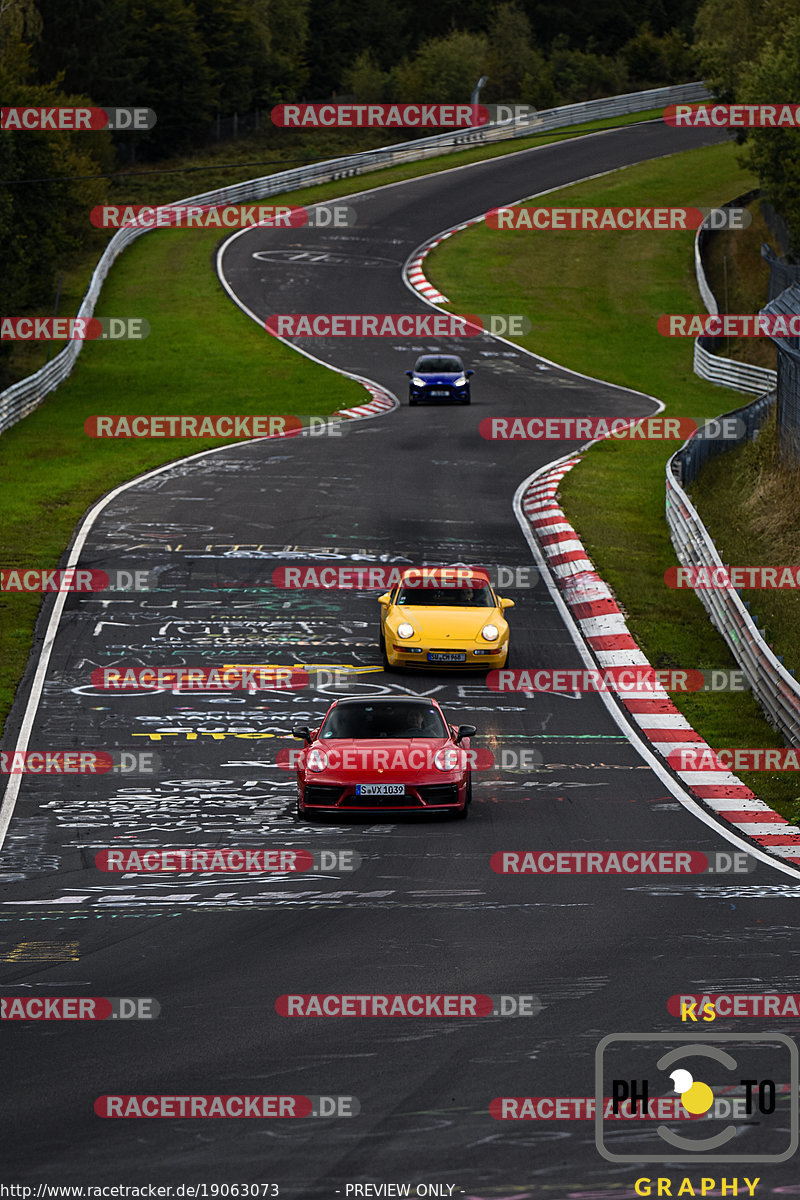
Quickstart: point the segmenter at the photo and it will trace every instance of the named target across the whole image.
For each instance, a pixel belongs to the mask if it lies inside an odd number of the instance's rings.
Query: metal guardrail
[[[696,588],[695,593],[708,612],[711,622],[724,639],[745,675],[754,695],[770,722],[793,745],[800,745],[800,685],[767,644],[737,591],[733,589]],[[666,516],[678,561],[682,566],[705,567],[712,570],[723,565],[712,539],[676,477],[675,467],[680,451],[669,459],[666,471]]]
[[[771,339],[777,347],[777,438],[779,455],[783,462],[795,467],[800,464],[800,337],[775,337]],[[762,310],[765,314],[791,317],[800,311],[800,282],[793,282],[776,297],[770,300]]]
[[[712,341],[717,339],[697,338],[694,345],[693,369],[695,374],[711,383],[730,388],[759,395],[776,386],[777,374],[773,369],[759,367],[742,361],[723,358],[710,352],[701,343],[705,341]]]
[[[175,204],[233,204],[261,199],[305,186],[359,175],[386,167],[458,150],[473,144],[487,144],[505,139],[523,137],[568,125],[661,107],[668,104],[707,99],[710,94],[703,83],[695,82],[570,105],[534,113],[514,124],[496,124],[458,132],[449,132],[288,170],[171,202]],[[13,385],[0,394],[0,434],[33,411],[70,373],[82,347],[82,340],[72,341],[45,367]],[[117,256],[135,240],[151,230],[143,228],[118,231],[110,240],[99,260],[77,315],[87,319],[92,316],[103,283]]]
[[[800,744],[800,686],[766,642],[737,590],[732,588],[693,588],[694,592],[705,608],[713,625],[724,639],[743,672],[755,697],[769,721],[791,745]],[[718,437],[703,437],[703,428],[689,438],[668,461],[666,469],[666,517],[677,559],[682,566],[706,568],[711,571],[724,566],[711,537],[684,490],[697,476],[703,464],[710,458],[754,437],[775,403],[777,392],[773,391],[722,417],[737,417],[741,424],[738,440],[723,440]],[[709,313],[718,311],[717,301],[708,284],[700,257],[699,232],[694,246],[698,286]],[[747,365],[714,359],[730,367]],[[753,373],[764,369],[750,368]]]
[[[731,418],[737,419],[737,439],[732,439],[703,435],[707,426],[702,427],[672,456],[673,474],[684,488],[695,481],[704,465],[711,459],[748,440],[753,440],[770,413],[776,401],[776,391],[773,390],[744,406],[727,413],[714,420],[713,424]]]
[[[694,347],[693,368],[695,374],[711,383],[759,395],[775,387],[777,383],[777,371],[757,366],[745,362],[722,357],[711,352],[711,347],[719,344],[725,339],[702,336],[695,339]],[[707,311],[711,314],[718,314],[720,310],[716,299],[709,285],[703,262],[703,253],[707,242],[709,231],[706,218],[697,230],[694,248],[695,270],[698,288]],[[756,193],[750,192],[724,204],[723,208],[738,207],[750,201]]]

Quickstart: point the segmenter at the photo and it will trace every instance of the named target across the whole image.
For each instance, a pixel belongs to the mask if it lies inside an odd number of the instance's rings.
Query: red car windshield
[[[449,736],[449,731],[436,709],[427,704],[379,704],[372,702],[362,704],[349,704],[338,706],[331,711],[320,729],[318,736],[320,740],[339,739],[426,738],[445,738]]]

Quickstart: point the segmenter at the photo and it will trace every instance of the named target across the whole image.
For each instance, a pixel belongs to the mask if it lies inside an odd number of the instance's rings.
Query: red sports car
[[[297,816],[340,813],[411,812],[449,813],[465,819],[472,794],[469,737],[477,731],[474,725],[450,726],[436,700],[425,698],[370,698],[352,697],[334,700],[318,730],[297,726],[291,733],[307,743],[297,762]]]

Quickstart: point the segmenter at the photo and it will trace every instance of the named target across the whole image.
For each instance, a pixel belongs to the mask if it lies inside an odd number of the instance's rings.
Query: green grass
[[[160,231],[142,236],[118,258],[102,290],[96,316],[144,317],[151,325],[150,337],[142,341],[85,344],[71,377],[32,414],[0,437],[0,468],[5,486],[0,521],[0,563],[5,567],[54,567],[59,561],[82,514],[107,491],[142,472],[233,439],[94,440],[82,432],[85,418],[99,414],[273,414],[326,415],[369,399],[362,387],[311,361],[268,336],[230,301],[214,276],[214,252],[221,239],[216,231]],[[328,200],[398,180],[415,177],[609,127],[610,123],[599,121],[533,137],[463,151],[287,193],[269,200],[297,205]],[[0,594],[0,719],[5,720],[30,652],[34,623],[42,601],[38,595]],[[160,175],[134,183],[125,196],[120,186],[108,202],[162,202],[231,182],[231,172],[216,165],[212,174]],[[102,246],[95,240],[95,250],[65,273],[59,313],[75,315]],[[40,344],[19,344],[21,375],[44,364],[45,346]],[[660,115],[660,110],[618,119],[613,125],[625,125]],[[207,159],[211,163],[237,155],[216,150]],[[328,141],[326,156],[342,152],[342,146]]]
[[[707,384],[692,373],[692,341],[660,337],[655,324],[659,314],[704,311],[694,282],[692,233],[493,231],[479,224],[441,244],[427,260],[426,275],[450,298],[452,311],[526,313],[534,327],[519,343],[575,370],[656,396],[665,403],[667,416],[714,416],[737,405],[739,394]],[[655,667],[730,668],[736,665],[693,592],[671,590],[664,585],[664,571],[677,563],[665,519],[665,463],[679,443],[633,442],[600,443],[561,483],[560,492],[567,514],[627,615],[631,631]],[[548,195],[546,205],[717,205],[755,186],[755,180],[737,165],[734,146],[720,146],[646,163]],[[781,746],[749,693],[674,694],[674,702],[713,747]],[[742,777],[751,788],[792,819],[800,814],[800,785],[787,774],[752,773]]]

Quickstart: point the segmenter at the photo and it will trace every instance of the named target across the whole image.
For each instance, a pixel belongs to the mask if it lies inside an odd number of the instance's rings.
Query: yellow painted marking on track
[[[5,954],[0,954],[0,962],[49,962],[80,961],[79,942],[60,942],[26,941],[18,944],[11,950]]]

